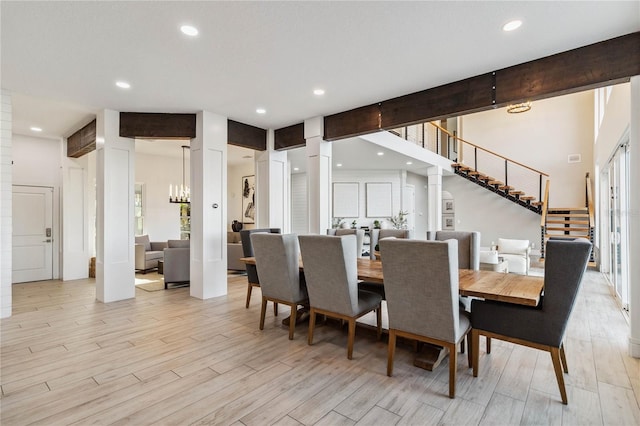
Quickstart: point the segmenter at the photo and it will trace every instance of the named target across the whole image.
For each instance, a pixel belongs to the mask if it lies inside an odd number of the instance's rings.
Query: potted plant
[[[381,229],[381,224],[379,220],[374,220],[373,225],[374,225],[374,229]]]
[[[355,221],[354,219],[351,224],[351,229],[356,229],[357,223],[356,219]]]
[[[339,217],[334,217],[332,220],[332,229],[336,229],[340,228],[341,224],[342,224],[343,218]]]
[[[400,210],[397,216],[390,217],[388,220],[390,221],[394,229],[407,229],[407,218],[408,212]]]

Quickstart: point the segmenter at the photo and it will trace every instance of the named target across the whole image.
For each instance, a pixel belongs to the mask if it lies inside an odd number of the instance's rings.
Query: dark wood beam
[[[231,120],[228,120],[228,142],[229,144],[262,151],[267,149],[266,135],[266,131],[267,130]]]
[[[441,119],[487,110],[526,100],[535,100],[572,93],[629,81],[630,77],[640,74],[640,31],[619,37],[466,79],[325,117],[324,122],[326,140],[336,140],[412,124]]]
[[[328,141],[366,134],[380,129],[380,104],[374,104],[335,114],[324,117],[324,139]]]
[[[480,111],[491,105],[492,99],[492,75],[489,73],[400,97],[382,102],[381,107],[382,128],[389,129],[424,122],[424,117],[428,117],[432,120],[444,119],[453,115],[467,114]]]
[[[496,71],[496,105],[501,106],[520,101],[542,99],[610,85],[628,81],[632,75],[640,75],[640,32],[630,34],[561,53]]]
[[[125,112],[120,112],[120,137],[139,138],[170,139],[190,139],[196,137],[196,114],[151,113]]]
[[[67,138],[67,157],[78,158],[96,149],[96,121],[95,119],[79,130]]]
[[[274,148],[277,150],[288,149],[300,147],[306,145],[306,141],[304,135],[304,123],[297,124],[275,130],[274,135]]]

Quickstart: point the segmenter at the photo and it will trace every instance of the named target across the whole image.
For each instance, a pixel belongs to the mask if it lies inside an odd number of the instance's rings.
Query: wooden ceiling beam
[[[78,158],[96,149],[96,121],[95,119],[67,138],[67,157]]]
[[[293,125],[274,130],[274,149],[279,150],[288,149],[301,147],[306,145],[306,140],[304,136],[304,123],[300,123]]]
[[[167,139],[190,139],[196,137],[196,114],[153,113],[127,112],[120,112],[120,128],[119,132],[121,137],[136,138]]]
[[[619,37],[473,77],[325,117],[325,140],[331,141],[428,121],[437,120],[492,109],[527,100],[535,100],[572,93],[629,81],[630,77],[640,74],[640,31]]]
[[[232,145],[263,151],[267,149],[267,134],[265,129],[260,128],[232,120],[228,120],[228,143]]]

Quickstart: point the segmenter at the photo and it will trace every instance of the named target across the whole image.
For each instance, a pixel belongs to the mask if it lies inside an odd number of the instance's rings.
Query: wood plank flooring
[[[346,330],[330,324],[317,324],[313,347],[306,344],[307,324],[299,324],[293,342],[281,322],[289,308],[283,306],[278,317],[268,308],[264,332],[258,329],[260,289],[255,290],[250,309],[245,309],[246,277],[230,275],[228,296],[204,301],[190,297],[188,287],[152,292],[136,289],[136,299],[106,304],[96,302],[94,280],[36,282],[13,286],[13,317],[1,321],[0,398],[0,422],[3,426],[32,424],[53,425],[79,424],[154,425],[220,424],[225,425],[382,425],[475,424],[640,425],[640,360],[627,356],[628,327],[599,272],[588,271],[567,332],[566,349],[569,371],[565,377],[570,405],[562,406],[549,354],[494,340],[492,354],[487,356],[481,343],[479,378],[473,378],[464,356],[459,357],[456,399],[448,399],[448,358],[433,373],[414,367],[412,346],[398,345],[393,378],[386,376],[387,345],[368,330],[357,329],[353,361],[346,358]]]

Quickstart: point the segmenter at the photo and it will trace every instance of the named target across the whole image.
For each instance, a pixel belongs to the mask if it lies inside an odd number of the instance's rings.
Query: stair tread
[[[573,214],[569,213],[565,214],[555,213],[548,213],[547,216],[559,217],[563,217],[582,218],[587,218],[590,216],[587,214]]]
[[[573,212],[580,211],[586,212],[589,210],[585,207],[550,207],[549,206],[548,211],[558,212],[559,211],[569,211]]]
[[[547,231],[552,231],[573,232],[582,232],[589,231],[589,228],[585,228],[565,227],[546,227]]]
[[[589,239],[589,236],[573,235],[563,235],[545,234],[545,238],[547,238],[547,239],[552,237],[555,238],[568,238],[566,239],[575,238],[582,238]]]
[[[588,225],[590,221],[572,220],[547,220],[547,224],[577,224]]]
[[[509,189],[514,189],[514,187],[509,185],[503,185],[499,186],[499,189],[503,190],[507,189],[511,190]]]
[[[503,185],[504,183],[500,181],[495,180],[492,180],[488,181],[488,184],[491,185]]]
[[[523,200],[533,200],[537,198],[534,196],[526,196],[522,197],[521,195],[520,199]]]
[[[511,191],[510,190],[511,194],[518,195],[524,195],[524,191],[521,191],[517,190],[515,191]]]

